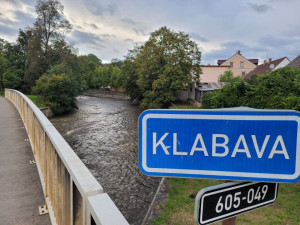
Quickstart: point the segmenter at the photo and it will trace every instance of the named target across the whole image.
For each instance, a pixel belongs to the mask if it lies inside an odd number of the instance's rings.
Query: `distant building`
[[[266,60],[263,62],[265,63],[258,66],[246,75],[244,79],[250,79],[252,75],[257,74],[261,75],[262,74],[267,74],[271,71],[275,70],[279,68],[281,68],[289,64],[290,62],[290,60],[286,57],[281,58],[276,60],[269,59],[268,63]]]
[[[200,76],[200,81],[201,83],[218,82],[219,76],[225,73],[225,71],[229,70],[230,68],[229,66],[225,66],[209,65],[201,65],[202,73]]]
[[[201,83],[199,86],[195,87],[195,102],[197,103],[199,103],[195,105],[201,106],[202,104],[202,100],[205,93],[213,91],[213,92],[224,87],[227,83],[225,82],[204,82],[206,83]]]
[[[201,106],[202,104],[202,100],[205,93],[213,91],[213,92],[224,87],[227,83],[225,82],[203,82],[205,83],[200,83],[200,85],[196,86],[195,85],[191,85],[182,90],[177,94],[176,99],[177,101],[181,101],[185,102],[189,101],[193,103],[193,104],[197,106]]]
[[[287,66],[296,68],[300,69],[300,55],[298,56],[287,65]]]
[[[258,64],[258,59],[248,59],[243,56],[242,55],[240,50],[238,50],[237,53],[232,56],[228,59],[227,60],[221,59],[223,60],[218,60],[217,63],[220,66],[229,66],[230,70],[232,71],[234,76],[246,76],[248,73],[254,69],[255,69]]]

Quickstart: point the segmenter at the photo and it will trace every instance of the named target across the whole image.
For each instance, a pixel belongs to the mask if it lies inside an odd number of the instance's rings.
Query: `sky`
[[[151,33],[163,26],[166,26],[175,32],[182,31],[190,35],[191,39],[196,42],[202,53],[201,64],[205,65],[210,64],[215,65],[218,59],[228,59],[239,50],[247,58],[258,58],[261,64],[266,59],[272,58],[273,60],[283,57],[288,57],[291,61],[300,54],[300,0],[294,0],[111,0],[107,1],[101,0],[59,0],[64,7],[64,15],[73,26],[72,31],[64,36],[66,40],[74,45],[78,50],[78,55],[94,54],[104,62],[109,62],[114,58],[123,59],[130,49],[147,41]],[[14,43],[20,29],[24,29],[34,23],[36,17],[35,8],[36,0],[0,0],[0,38]]]

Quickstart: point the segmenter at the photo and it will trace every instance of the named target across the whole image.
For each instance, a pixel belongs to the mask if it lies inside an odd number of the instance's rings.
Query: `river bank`
[[[98,97],[105,98],[109,98],[121,100],[129,101],[130,99],[129,95],[128,97],[124,92],[117,91],[103,90],[87,90],[82,93],[83,96]]]

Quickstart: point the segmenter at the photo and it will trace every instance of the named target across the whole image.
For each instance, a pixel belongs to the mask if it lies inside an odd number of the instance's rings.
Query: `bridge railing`
[[[52,224],[63,225],[90,225],[95,224],[99,225],[116,224],[128,224],[123,216],[114,204],[107,194],[103,193],[103,189],[91,173],[60,134],[34,103],[23,94],[17,90],[5,89],[5,97],[11,101],[17,108],[26,128],[35,159],[42,185],[47,207],[48,208]]]

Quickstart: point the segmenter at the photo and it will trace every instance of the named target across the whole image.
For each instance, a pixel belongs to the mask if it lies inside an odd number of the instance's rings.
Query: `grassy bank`
[[[171,178],[171,189],[166,203],[160,206],[162,209],[162,213],[160,217],[152,222],[152,224],[159,225],[170,225],[168,224],[177,225],[195,225],[194,216],[194,209],[195,201],[193,197],[203,188],[219,184],[224,182],[224,181],[217,180],[197,179]],[[240,224],[242,225],[247,224],[251,225],[262,224],[266,225],[273,224],[287,224],[296,225],[300,224],[300,182],[293,184],[280,184],[279,187],[278,197],[275,203],[269,206],[265,207],[237,216],[236,224]],[[215,224],[221,225],[223,223],[220,222]]]
[[[170,108],[171,109],[199,109],[201,108],[187,103],[181,102],[177,102],[173,104],[172,104]]]
[[[159,225],[170,225],[168,224],[177,225],[195,225],[194,216],[195,199],[193,197],[203,188],[219,184],[225,182],[219,180],[197,179],[170,178],[171,185],[168,200],[159,207],[162,213],[160,217],[151,222],[152,224]],[[237,216],[236,224],[245,225],[243,224],[251,225],[262,224],[266,225],[273,224],[279,224],[300,225],[300,182],[293,184],[280,184],[279,186],[278,197],[274,204]],[[191,109],[200,108],[186,104],[182,104],[174,103],[176,104],[169,108],[178,109]],[[221,222],[215,224],[221,225],[223,223]]]
[[[50,105],[48,104],[47,103],[43,101],[41,97],[37,95],[25,95],[36,105],[38,106],[36,107],[42,108],[47,107]],[[5,94],[4,90],[2,93],[0,90],[0,97],[5,97]]]
[[[37,107],[42,108],[49,106],[46,102],[44,102],[40,96],[36,95],[26,95]]]

